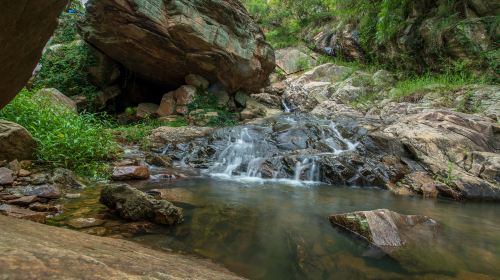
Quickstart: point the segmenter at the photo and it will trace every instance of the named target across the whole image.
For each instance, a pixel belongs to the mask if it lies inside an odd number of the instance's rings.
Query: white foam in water
[[[320,172],[317,160],[319,155],[337,155],[355,150],[359,144],[359,142],[354,143],[349,140],[344,138],[338,130],[335,123],[332,122],[326,126],[328,134],[323,133],[324,138],[331,136],[324,141],[333,152],[324,153],[302,157],[302,161],[297,161],[294,172],[293,178],[278,178],[279,170],[272,170],[273,178],[262,178],[262,165],[269,156],[265,143],[261,140],[255,141],[252,137],[248,128],[243,128],[240,133],[239,137],[235,139],[229,139],[230,144],[220,153],[215,164],[206,173],[213,177],[225,180],[231,180],[246,183],[254,183],[276,182],[293,185],[306,185],[319,183],[320,179]],[[292,123],[298,123],[295,119],[289,117]],[[341,143],[344,148],[339,147],[335,139]],[[285,102],[283,101],[284,108],[288,108]]]
[[[291,112],[291,110],[287,104],[285,100],[286,99],[282,99],[282,104],[284,111],[284,112],[289,113]]]

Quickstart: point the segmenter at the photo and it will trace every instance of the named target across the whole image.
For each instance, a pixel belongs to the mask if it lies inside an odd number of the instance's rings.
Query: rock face
[[[308,68],[316,65],[316,61],[314,58],[298,49],[294,48],[287,48],[281,49],[276,51],[276,63],[278,67],[288,75],[301,71],[305,70]]]
[[[496,200],[500,199],[499,171],[500,169],[498,152],[500,152],[500,126],[489,119],[466,114],[442,110],[433,110],[433,111],[416,114],[401,119],[385,129],[384,132],[400,139],[404,144],[420,162],[427,166],[430,171],[442,178],[441,180],[446,182],[448,187],[438,190],[443,194],[457,198]]]
[[[266,84],[269,75],[274,69],[274,52],[265,40],[262,32],[250,17],[241,3],[235,0],[223,1],[185,1],[148,0],[142,1],[92,0],[87,3],[87,17],[81,28],[84,38],[94,46],[133,72],[147,80],[171,86],[180,86],[187,74],[198,74],[208,79],[213,83],[219,82],[229,90],[234,91],[239,89],[250,90],[257,89]]]
[[[0,160],[6,160],[10,161],[16,159],[20,160],[29,159],[33,158],[36,145],[35,141],[31,135],[26,129],[19,125],[12,122],[0,120]]]
[[[31,76],[42,54],[42,51],[57,26],[57,17],[68,2],[67,0],[23,0],[21,1],[8,1],[2,4],[2,8],[0,12],[0,26],[3,27],[0,33],[0,109],[8,103],[25,85]]]
[[[182,209],[176,207],[166,200],[156,200],[153,197],[127,185],[108,185],[102,189],[100,201],[109,208],[117,211],[122,218],[135,221],[148,220],[159,224],[174,225],[182,222],[183,218]]]
[[[364,238],[372,244],[382,248],[399,247],[416,244],[423,245],[433,240],[437,232],[438,223],[429,217],[414,215],[404,215],[385,209],[355,212],[349,213],[332,215],[329,219],[333,226],[339,227],[347,230]]]
[[[225,269],[210,262],[189,256],[148,249],[135,243],[119,239],[99,237],[65,229],[53,227],[0,216],[0,249],[1,253],[0,258],[0,279],[80,279],[85,275],[90,276],[94,279],[217,279],[241,279]]]

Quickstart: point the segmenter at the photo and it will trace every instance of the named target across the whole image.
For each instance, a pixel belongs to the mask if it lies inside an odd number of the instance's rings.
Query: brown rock
[[[23,169],[19,170],[19,171],[17,175],[20,177],[26,177],[31,175],[31,172],[27,170]]]
[[[210,133],[214,129],[205,127],[177,127],[179,128],[165,126],[153,130],[148,138],[153,145],[158,146],[163,146],[170,143],[179,143],[186,142],[193,139],[198,137],[202,137]]]
[[[197,74],[213,82],[219,82],[230,91],[239,89],[254,90],[262,87],[267,83],[268,77],[274,68],[274,53],[260,29],[254,22],[240,2],[235,0],[221,1],[206,1],[196,0],[176,5],[166,5],[161,1],[153,2],[149,1],[138,5],[132,1],[104,0],[106,1],[88,1],[86,21],[80,26],[85,39],[123,66],[147,80],[166,85],[181,86],[180,82],[189,74]],[[116,26],[124,26],[117,31]],[[125,27],[122,22],[129,22]]]
[[[26,207],[33,203],[34,203],[40,200],[39,199],[37,196],[25,196],[20,198],[8,201],[8,204],[21,206]]]
[[[121,167],[115,167],[113,171],[112,178],[112,179],[117,181],[126,180],[144,180],[149,179],[150,175],[149,170],[146,166],[125,166]]]
[[[36,146],[36,142],[31,135],[26,129],[19,125],[5,120],[0,120],[0,160],[6,160],[10,161],[16,159],[22,160],[23,159],[32,159],[33,157]],[[0,84],[0,89],[2,87]],[[0,72],[2,71],[0,68]]]
[[[10,205],[2,204],[4,205],[0,205],[0,214],[11,217],[18,218],[40,223],[45,223],[46,219],[46,214],[44,213],[31,211],[31,210],[23,208],[14,205]]]
[[[12,185],[14,181],[14,172],[8,168],[2,167],[0,169],[0,185]]]
[[[25,1],[11,1],[3,3],[0,13],[0,26],[3,27],[0,32],[0,109],[8,103],[26,84],[32,75],[34,69],[42,55],[42,51],[58,24],[58,16],[68,2],[67,0],[29,0]],[[16,157],[9,154],[5,154],[1,143],[5,140],[0,138],[0,159],[7,158],[12,159]],[[30,158],[32,153],[21,153],[22,158]],[[0,135],[2,130],[0,123]]]
[[[29,209],[38,212],[47,212],[56,213],[61,211],[63,206],[59,205],[45,204],[37,202],[36,202],[32,204],[30,204]]]
[[[124,240],[94,236],[76,231],[33,223],[0,216],[0,260],[2,275],[5,279],[80,279],[84,277],[96,279],[135,279],[139,278],[150,279],[224,279],[228,280],[241,279],[222,267],[217,265],[210,261],[186,255],[150,249],[137,243]]]
[[[168,155],[156,154],[153,153],[146,156],[146,162],[149,164],[161,167],[168,167],[172,166],[172,160]]]
[[[193,100],[197,93],[197,91],[196,87],[187,85],[179,88],[173,92],[174,97],[176,101],[176,104],[180,106],[186,106],[190,104]]]
[[[162,117],[169,116],[175,114],[176,110],[176,103],[175,101],[174,92],[170,92],[166,94],[165,94],[162,99],[159,107],[157,111],[156,112],[158,116]]]

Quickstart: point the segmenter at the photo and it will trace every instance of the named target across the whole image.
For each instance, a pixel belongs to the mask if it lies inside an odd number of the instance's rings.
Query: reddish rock
[[[162,99],[159,107],[157,111],[156,112],[158,116],[163,117],[173,115],[176,111],[176,104],[173,92],[168,92],[170,93],[165,94]]]
[[[126,180],[144,180],[149,179],[150,175],[149,169],[147,167],[143,166],[123,166],[121,167],[115,167],[113,171],[112,178],[112,179],[117,181]]]
[[[31,211],[31,210],[23,208],[13,205],[9,205],[3,204],[5,205],[0,205],[0,214],[7,216],[23,219],[29,220],[35,222],[41,223],[45,223],[46,219],[46,214],[44,213]]]
[[[62,210],[62,206],[60,205],[42,204],[44,203],[35,202],[29,206],[29,209],[38,212],[52,212],[52,213],[56,212],[56,213],[61,211]]]

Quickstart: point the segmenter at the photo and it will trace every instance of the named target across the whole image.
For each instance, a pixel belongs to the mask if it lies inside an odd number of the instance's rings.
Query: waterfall
[[[288,105],[285,99],[283,97],[282,102],[282,104],[284,112],[286,113],[290,113],[291,111],[291,109]]]
[[[214,147],[217,148],[210,166],[205,172],[214,177],[241,181],[262,182],[267,180],[282,181],[293,184],[316,183],[321,181],[321,164],[324,156],[339,156],[344,153],[355,151],[361,143],[343,137],[335,122],[312,118],[305,118],[299,115],[286,114],[279,117],[279,125],[276,130],[267,124],[236,127],[228,130],[222,131]],[[192,155],[193,151],[188,151],[181,161],[181,165],[192,159],[197,160],[196,156]],[[316,129],[311,129],[310,124],[313,124]],[[299,137],[304,137],[301,141]]]

